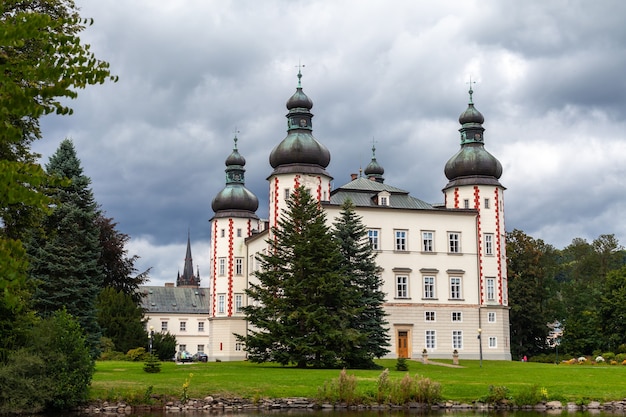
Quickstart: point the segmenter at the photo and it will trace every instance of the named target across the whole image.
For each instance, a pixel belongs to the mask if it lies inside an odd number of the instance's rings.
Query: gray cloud
[[[95,2],[78,0],[83,15],[96,21],[82,36],[101,59],[108,60],[121,81],[80,91],[71,117],[49,117],[44,120],[44,139],[34,146],[45,162],[65,136],[73,138],[87,175],[91,177],[96,198],[124,232],[132,237],[130,250],[143,258],[140,267],[153,266],[152,282],[172,281],[183,264],[187,229],[191,230],[193,257],[208,280],[208,247],[211,198],[224,186],[224,161],[230,152],[237,129],[240,151],[247,161],[246,184],[260,199],[259,216],[267,216],[269,151],[286,136],[285,102],[295,90],[298,61],[304,64],[303,88],[314,103],[314,136],[331,150],[332,158],[329,170],[338,186],[370,161],[372,140],[376,141],[376,157],[385,169],[386,181],[428,202],[442,202],[443,166],[459,147],[458,116],[467,106],[470,75],[473,81],[475,106],[485,115],[486,148],[503,163],[508,230],[517,228],[561,248],[577,236],[591,240],[603,233],[614,233],[624,243],[626,227],[619,219],[626,203],[622,156],[626,150],[624,111],[626,82],[621,72],[625,65],[626,29],[621,21],[626,11],[626,4],[616,0],[590,5],[582,1],[451,1],[447,2],[381,1],[240,1],[236,2],[200,1],[173,2],[152,0]]]

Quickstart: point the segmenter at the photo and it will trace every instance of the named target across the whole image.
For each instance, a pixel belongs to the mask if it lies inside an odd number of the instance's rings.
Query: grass
[[[299,369],[272,364],[255,364],[247,362],[216,362],[179,365],[169,362],[162,364],[160,373],[150,374],[143,371],[143,362],[98,361],[90,393],[91,399],[120,400],[139,402],[150,394],[180,398],[185,382],[189,381],[188,396],[192,398],[203,398],[207,396],[241,397],[250,399],[296,397],[315,398],[320,387],[339,376],[340,370]],[[527,362],[483,361],[482,369],[477,361],[462,361],[462,368],[455,368],[424,364],[408,360],[410,376],[417,374],[441,384],[444,399],[465,402],[475,401],[489,394],[489,386],[506,386],[513,397],[518,393],[534,385],[547,389],[549,400],[571,401],[582,403],[592,400],[605,401],[626,399],[626,366],[592,365],[558,365]],[[348,374],[357,376],[357,392],[364,395],[375,393],[380,370],[348,370]],[[390,370],[390,379],[400,379],[407,373],[395,371],[396,360],[381,360],[377,363]]]

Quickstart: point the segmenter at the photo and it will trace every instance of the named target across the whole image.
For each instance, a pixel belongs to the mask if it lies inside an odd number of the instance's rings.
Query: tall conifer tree
[[[380,358],[388,353],[389,339],[383,305],[385,296],[381,289],[382,281],[375,259],[376,255],[367,238],[367,231],[360,216],[356,214],[353,203],[349,200],[342,205],[342,210],[339,217],[334,224],[334,234],[338,244],[340,253],[343,257],[342,268],[342,274],[349,278],[348,284],[354,290],[356,295],[352,300],[357,313],[352,319],[351,328],[359,333],[361,337],[355,340],[356,344],[347,350],[345,358],[347,366],[354,368],[375,368],[374,358]]]
[[[326,223],[325,213],[304,187],[297,187],[288,201],[288,210],[282,215],[268,242],[269,253],[260,255],[261,268],[256,274],[259,283],[253,282],[246,292],[254,302],[244,309],[252,328],[246,336],[238,335],[238,339],[245,342],[250,360],[256,362],[275,361],[284,365],[293,364],[299,367],[334,367],[343,366],[345,362],[342,356],[359,336],[351,327],[355,304],[350,302],[351,290],[346,279],[340,272],[342,259],[339,253],[336,241]]]
[[[46,217],[40,230],[36,232],[29,246],[30,262],[30,276],[36,286],[33,299],[35,310],[44,318],[65,307],[68,313],[76,317],[86,334],[87,341],[93,354],[97,354],[100,332],[96,316],[95,303],[104,279],[102,271],[98,264],[100,253],[99,230],[96,225],[97,207],[90,185],[90,178],[85,176],[72,142],[66,139],[61,144],[46,166],[47,174],[70,180],[66,185],[49,190],[54,203],[51,213]]]

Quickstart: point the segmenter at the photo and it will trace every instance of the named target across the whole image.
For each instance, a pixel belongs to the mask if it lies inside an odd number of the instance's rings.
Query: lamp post
[[[150,326],[150,330],[148,335],[149,341],[149,353],[152,354],[153,345],[154,329],[153,331],[154,327],[152,326]]]
[[[482,352],[482,340],[481,335],[482,329],[480,328],[477,329],[478,335],[477,337],[479,341],[479,358],[480,368],[482,368],[483,353]]]

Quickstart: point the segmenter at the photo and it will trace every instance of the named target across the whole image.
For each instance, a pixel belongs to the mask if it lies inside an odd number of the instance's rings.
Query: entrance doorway
[[[400,358],[408,358],[408,331],[398,331],[397,344],[397,356]]]

